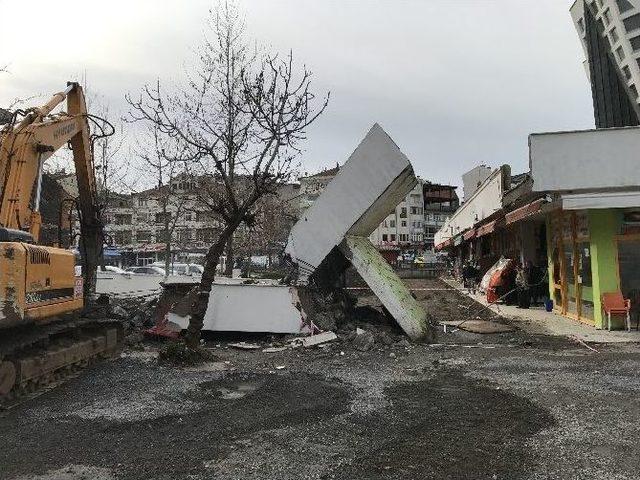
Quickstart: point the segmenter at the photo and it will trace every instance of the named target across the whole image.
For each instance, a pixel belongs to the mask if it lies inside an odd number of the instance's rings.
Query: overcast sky
[[[373,123],[378,121],[411,160],[418,175],[431,181],[461,184],[460,174],[481,162],[493,166],[509,163],[515,173],[528,170],[528,133],[594,127],[590,92],[582,64],[583,53],[568,11],[571,1],[559,0],[241,0],[249,36],[274,51],[293,50],[295,58],[314,71],[314,87],[319,94],[331,90],[331,101],[327,111],[311,129],[301,161],[307,173],[344,162]],[[47,96],[63,88],[67,80],[86,80],[92,91],[101,93],[115,115],[125,108],[124,94],[138,91],[143,84],[159,77],[166,81],[178,81],[192,56],[191,49],[201,41],[207,12],[214,2],[206,0],[0,0],[0,64],[9,63],[10,75],[0,75],[0,106],[15,98],[39,94]]]

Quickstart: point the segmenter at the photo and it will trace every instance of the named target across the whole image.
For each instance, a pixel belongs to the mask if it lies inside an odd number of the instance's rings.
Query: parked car
[[[115,266],[111,266],[107,265],[108,266],[105,266],[103,271],[113,273],[115,274],[126,275],[128,272],[125,270]],[[99,266],[99,271],[103,270]]]
[[[125,271],[132,274],[137,275],[158,275],[165,276],[166,274],[165,269],[151,265],[147,266],[130,267]]]
[[[169,275],[181,275],[200,276],[204,273],[204,268],[202,265],[189,263],[171,263],[169,269]],[[164,268],[164,262],[156,262],[151,265],[159,268]]]

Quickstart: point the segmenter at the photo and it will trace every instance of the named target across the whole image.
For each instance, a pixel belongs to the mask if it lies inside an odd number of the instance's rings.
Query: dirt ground
[[[121,358],[96,364],[61,386],[0,414],[0,479],[125,479],[627,479],[640,477],[640,402],[640,359],[637,346],[598,346],[599,354],[565,340],[530,336],[523,332],[485,335],[439,329],[436,345],[409,344],[395,327],[356,321],[339,333],[339,339],[323,348],[286,350],[274,353],[230,349],[231,338],[208,338],[207,346],[213,348],[219,360],[197,368],[185,369],[157,365],[155,344],[123,352]],[[466,316],[492,315],[438,280],[410,281],[433,321],[462,319]],[[355,350],[351,329],[356,326],[376,332],[376,344],[368,351]],[[283,339],[253,337],[244,340],[279,345]],[[374,304],[372,297],[362,296],[361,304]]]

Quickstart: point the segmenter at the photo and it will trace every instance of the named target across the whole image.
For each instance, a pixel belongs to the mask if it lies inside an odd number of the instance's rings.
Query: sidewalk
[[[442,280],[465,295],[486,306],[495,312],[512,321],[515,326],[530,334],[572,337],[586,342],[597,343],[640,343],[640,332],[636,330],[629,332],[621,330],[614,331],[600,330],[592,326],[584,324],[545,310],[542,306],[525,309],[499,304],[489,305],[486,300],[486,296],[479,294],[470,294],[455,280],[442,278]]]

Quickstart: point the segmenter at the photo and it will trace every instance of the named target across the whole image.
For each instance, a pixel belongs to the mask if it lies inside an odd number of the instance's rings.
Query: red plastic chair
[[[631,301],[624,298],[621,292],[612,292],[608,293],[605,293],[601,295],[602,306],[607,316],[607,329],[611,331],[611,314],[621,314],[626,315],[626,322],[627,330],[630,331],[631,327],[630,317]]]

